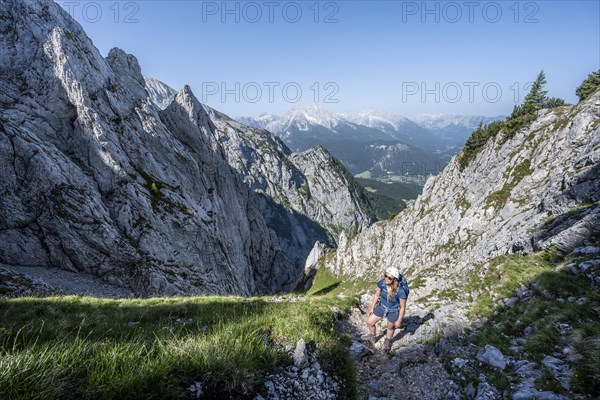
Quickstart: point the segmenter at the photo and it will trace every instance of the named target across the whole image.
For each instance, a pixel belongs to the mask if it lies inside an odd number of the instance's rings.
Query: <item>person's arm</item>
[[[378,286],[375,293],[375,295],[374,293],[372,304],[369,310],[369,316],[373,314],[374,310],[375,307],[378,301],[380,296],[381,290]]]
[[[399,306],[400,310],[399,311],[399,315],[398,319],[395,324],[395,328],[398,329],[401,327],[401,323],[404,315],[405,313],[406,303],[407,299],[399,299]]]

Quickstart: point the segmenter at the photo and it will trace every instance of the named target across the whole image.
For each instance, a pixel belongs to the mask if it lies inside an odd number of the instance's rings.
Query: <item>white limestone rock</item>
[[[143,295],[158,294],[232,293],[241,294],[268,293],[291,289],[302,270],[291,267],[272,230],[267,226],[256,197],[228,163],[221,148],[215,147],[211,137],[215,126],[188,87],[179,92],[163,111],[152,102],[137,60],[119,49],[112,49],[104,60],[77,23],[54,2],[43,0],[1,0],[0,5],[0,31],[9,32],[0,39],[0,61],[3,67],[0,79],[0,163],[3,173],[0,177],[0,261],[8,264],[50,266],[91,273]]]

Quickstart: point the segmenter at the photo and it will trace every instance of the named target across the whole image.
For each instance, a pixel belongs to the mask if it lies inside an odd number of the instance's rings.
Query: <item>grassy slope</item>
[[[354,398],[356,394],[353,365],[347,353],[348,337],[337,335],[335,315],[330,306],[348,307],[355,301],[351,298],[325,297],[307,297],[306,301],[290,302],[270,302],[268,298],[203,297],[120,300],[103,300],[70,296],[63,297],[0,299],[0,399],[53,398],[93,399],[124,398],[188,398],[187,389],[195,381],[202,381],[206,398],[251,398],[253,393],[264,391],[264,373],[288,365],[291,361],[283,349],[285,345],[293,345],[302,337],[309,344],[318,345],[317,355],[324,369],[341,378],[345,383],[341,398]]]
[[[492,268],[471,278],[470,284],[464,291],[477,290],[480,294],[473,302],[473,315],[489,319],[481,330],[477,332],[473,342],[478,345],[492,344],[513,357],[539,363],[545,355],[558,355],[567,347],[571,352],[569,358],[575,361],[571,381],[572,393],[565,391],[549,371],[536,381],[536,387],[540,390],[551,390],[570,397],[575,393],[593,398],[600,398],[600,293],[588,277],[574,274],[564,267],[572,263],[578,264],[587,262],[588,256],[582,254],[570,255],[565,259],[557,258],[553,250],[524,256],[509,255],[496,258],[491,262]],[[517,288],[530,287],[531,295],[516,302],[513,307],[504,307],[495,305],[492,297],[499,299],[515,295]],[[510,390],[510,374],[505,374],[496,382],[497,386]],[[511,342],[525,338],[526,342],[519,354],[513,353]],[[598,265],[596,271],[591,274],[598,274]]]
[[[293,345],[302,337],[315,348],[323,369],[344,380],[342,398],[356,398],[357,391],[353,364],[347,352],[350,338],[336,331],[336,317],[332,307],[342,310],[356,304],[358,294],[372,289],[372,282],[351,282],[332,276],[326,268],[320,268],[305,301],[271,302],[269,298],[201,297],[118,300],[102,300],[70,296],[64,297],[0,299],[0,399],[109,398],[188,398],[187,388],[196,381],[202,381],[206,398],[252,398],[254,393],[264,391],[265,372],[273,371],[292,363],[283,346]],[[600,395],[600,321],[600,294],[585,276],[574,275],[563,267],[568,264],[585,262],[585,256],[574,254],[561,261],[551,251],[526,256],[508,255],[491,260],[488,267],[476,268],[461,287],[437,295],[472,301],[474,317],[490,319],[471,340],[480,346],[490,343],[511,355],[511,339],[527,337],[522,353],[514,356],[537,362],[569,345],[577,358],[572,379],[573,392],[593,397]],[[495,305],[499,299],[512,296],[523,284],[532,291],[529,301],[519,300],[511,309]],[[543,390],[562,391],[551,374],[546,374],[535,383]],[[511,378],[509,374],[500,377],[496,385],[509,387]],[[566,336],[561,335],[559,328],[563,322],[572,327]],[[568,298],[585,299],[581,304]]]

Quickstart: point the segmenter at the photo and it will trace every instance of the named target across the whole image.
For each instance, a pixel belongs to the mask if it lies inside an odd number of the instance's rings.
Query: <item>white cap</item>
[[[400,274],[399,270],[397,268],[393,267],[390,267],[386,269],[385,273],[391,275],[389,276],[393,276],[396,280],[399,280]]]

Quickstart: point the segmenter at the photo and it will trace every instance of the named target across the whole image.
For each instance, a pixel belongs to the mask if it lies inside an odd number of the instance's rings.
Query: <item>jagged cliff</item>
[[[501,133],[491,140],[463,171],[455,157],[440,175],[429,179],[421,196],[409,207],[391,221],[379,222],[352,239],[341,238],[337,252],[328,254],[327,263],[335,272],[352,276],[378,276],[386,265],[396,265],[412,279],[419,277],[427,281],[423,295],[434,289],[454,286],[466,270],[495,256],[507,253],[526,253],[555,246],[561,251],[569,253],[585,236],[600,234],[600,93],[577,105],[540,110],[535,121],[507,141]]]
[[[308,254],[317,240],[334,246],[341,232],[359,232],[373,223],[375,219],[364,189],[358,185],[346,170],[327,150],[320,146],[295,154],[274,134],[265,130],[249,127],[208,106],[202,105],[214,127],[210,132],[211,143],[214,150],[223,152],[230,165],[241,175],[244,181],[258,196],[262,212],[269,226],[276,232],[281,246],[296,265],[303,266]],[[151,99],[159,108],[166,108],[177,92],[158,80],[146,77],[146,86]]]
[[[150,99],[159,109],[163,110],[168,107],[175,98],[177,91],[164,83],[156,79],[144,75],[145,87],[149,95]]]
[[[3,172],[0,178],[0,261],[5,263],[59,267],[96,274],[113,283],[130,287],[138,294],[217,293],[251,294],[284,290],[294,286],[297,273],[279,247],[274,233],[267,227],[255,196],[228,164],[222,152],[214,150],[209,136],[214,127],[204,109],[186,86],[163,112],[152,104],[136,58],[114,48],[106,59],[102,57],[78,24],[54,2],[39,0],[0,0],[0,55],[2,67],[0,78],[0,162]]]
[[[222,148],[228,161],[240,174],[249,186],[261,199],[261,207],[269,225],[277,232],[280,239],[295,258],[303,262],[317,239],[335,244],[341,231],[354,232],[361,231],[374,222],[375,218],[367,201],[364,189],[358,185],[342,165],[325,149],[319,146],[297,154],[292,152],[277,136],[265,130],[248,127],[205,105],[203,105],[215,127],[213,134],[214,148]]]
[[[178,92],[154,78],[144,77],[135,57],[115,48],[103,59],[81,27],[53,2],[42,0],[15,1],[4,0],[0,2],[2,40],[0,46],[2,52],[0,130],[0,159],[7,172],[1,177],[2,195],[0,206],[0,262],[8,264],[51,266],[92,273],[140,294],[221,293],[249,294],[291,290],[301,276],[305,260],[317,240],[334,245],[341,231],[359,232],[374,221],[364,191],[326,150],[317,148],[295,155],[270,132],[241,125],[223,114],[199,103],[188,86]]]

